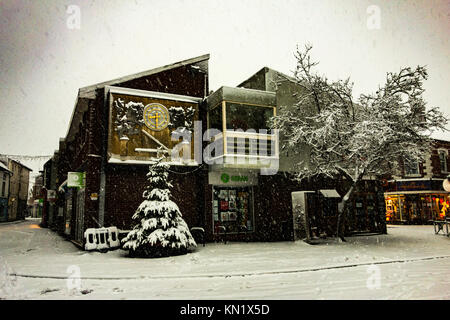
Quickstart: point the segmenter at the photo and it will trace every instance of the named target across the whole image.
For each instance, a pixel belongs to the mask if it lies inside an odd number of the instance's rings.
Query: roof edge
[[[81,98],[92,98],[91,93],[97,89],[108,85],[113,86],[114,84],[121,83],[133,80],[142,77],[150,75],[169,70],[175,68],[207,60],[210,58],[210,54],[206,54],[200,56],[180,61],[170,64],[141,72],[133,74],[118,78],[88,86],[80,88],[78,96]]]

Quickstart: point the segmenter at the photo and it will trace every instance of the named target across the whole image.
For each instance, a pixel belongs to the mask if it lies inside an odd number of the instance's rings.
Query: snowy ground
[[[213,243],[198,247],[195,252],[182,256],[153,259],[127,258],[127,252],[119,249],[105,253],[80,251],[71,243],[49,230],[38,228],[39,220],[29,219],[25,222],[0,224],[0,298],[9,299],[204,299],[212,300],[249,299],[450,299],[450,238],[441,234],[435,235],[432,226],[389,226],[387,235],[360,236],[348,238],[346,244],[331,240],[318,245],[309,245],[303,242],[243,243]]]

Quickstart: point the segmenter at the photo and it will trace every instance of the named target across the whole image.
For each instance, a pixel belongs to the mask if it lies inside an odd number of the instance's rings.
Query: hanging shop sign
[[[68,172],[67,186],[69,187],[84,188],[85,186],[85,172]]]
[[[109,107],[108,154],[110,163],[133,164],[140,163],[164,156],[170,160],[173,152],[178,152],[179,156],[194,161],[194,124],[198,119],[198,111],[202,98],[132,89],[109,86],[107,90],[107,96]],[[179,146],[180,142],[186,142],[187,146],[181,150]],[[174,135],[174,131],[181,133]]]

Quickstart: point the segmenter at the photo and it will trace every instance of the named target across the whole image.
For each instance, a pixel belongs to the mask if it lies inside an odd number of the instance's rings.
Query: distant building
[[[426,157],[426,161],[422,163],[405,159],[401,161],[398,175],[394,176],[392,180],[386,181],[387,188],[385,194],[388,221],[392,223],[416,223],[420,224],[427,223],[431,220],[440,220],[450,216],[450,205],[449,192],[445,191],[443,187],[443,181],[450,173],[450,141],[434,139],[431,150]]]
[[[3,156],[0,160],[8,169],[12,174],[9,179],[8,215],[7,221],[13,221],[17,220],[24,219],[26,214],[27,209],[27,205],[29,182],[29,175],[32,170],[21,163],[15,160]]]
[[[3,222],[8,221],[8,201],[9,197],[10,179],[12,173],[4,163],[0,162],[0,222]]]
[[[41,173],[35,177],[35,181],[31,191],[32,207],[32,209],[31,216],[35,218],[42,218],[44,200],[43,183],[43,174]]]
[[[57,166],[59,157],[58,155],[58,151],[55,151],[54,155],[45,163],[43,169],[43,187],[42,192],[44,201],[42,215],[43,213],[42,219],[41,226],[50,228],[56,231],[58,229],[58,225],[62,219],[62,210],[58,210],[57,202],[58,172]]]

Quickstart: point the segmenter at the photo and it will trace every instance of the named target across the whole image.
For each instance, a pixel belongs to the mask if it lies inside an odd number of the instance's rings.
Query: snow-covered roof
[[[0,170],[10,172],[8,173],[12,173],[8,168],[6,165],[4,165],[0,160]]]
[[[107,86],[113,86],[117,84],[125,82],[155,74],[175,68],[187,65],[204,61],[209,59],[210,55],[207,54],[200,56],[181,61],[175,63],[152,69],[138,73],[130,75],[99,83],[90,86],[84,87],[79,89],[79,97],[84,98],[88,98],[92,99],[95,98],[95,90]]]
[[[215,106],[222,101],[230,101],[238,103],[245,103],[268,106],[276,106],[276,94],[273,92],[252,89],[242,88],[237,88],[222,86],[207,98],[208,107],[211,108]]]
[[[259,76],[265,75],[264,76],[264,90],[268,90],[269,88],[267,81],[270,80],[275,80],[273,79],[266,79],[268,73],[274,74],[276,79],[277,80],[288,79],[292,81],[296,81],[295,80],[294,78],[283,73],[273,69],[266,66],[265,66],[245,80],[245,81],[241,82],[237,87],[245,87],[247,83],[253,80]]]
[[[25,165],[21,162],[20,161],[13,158],[12,157],[18,158],[22,158],[24,156],[16,155],[18,156],[11,155],[8,157],[8,161],[12,161],[16,163],[22,167],[23,168],[29,171],[33,171],[34,170],[29,167]]]
[[[171,100],[192,103],[199,103],[204,100],[202,98],[183,95],[174,94],[143,90],[135,89],[119,87],[109,86],[105,86],[105,90],[106,92],[123,94],[132,95],[143,97],[150,97],[160,99]]]

